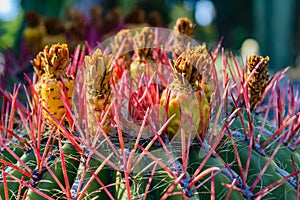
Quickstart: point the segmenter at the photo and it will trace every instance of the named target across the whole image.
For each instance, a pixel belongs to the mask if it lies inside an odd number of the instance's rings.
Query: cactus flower
[[[268,66],[269,58],[268,56],[264,58],[262,56],[252,55],[254,56],[250,56],[247,62],[247,72],[245,76],[245,78],[247,78],[259,63],[262,62],[260,66],[256,70],[253,77],[250,79],[248,89],[250,101],[250,106],[251,110],[255,109],[260,101],[262,100],[262,96],[268,83],[269,79]]]
[[[35,59],[32,61],[33,67],[38,76],[38,80],[35,85],[35,89],[40,97],[42,104],[49,112],[54,117],[60,121],[63,117],[65,113],[65,106],[63,101],[61,98],[61,87],[66,91],[67,98],[70,107],[73,100],[72,93],[74,85],[74,78],[66,74],[66,67],[69,65],[70,61],[68,48],[66,44],[55,44],[50,47],[46,46],[43,51],[39,52]],[[48,121],[53,124],[53,119],[48,113],[48,112],[44,111],[43,114]]]
[[[187,50],[183,53],[174,61],[170,61],[173,70],[175,75],[175,79],[163,93],[161,99],[161,103],[166,109],[168,117],[175,115],[167,128],[167,135],[172,139],[173,137],[180,128],[181,118],[184,115],[191,118],[194,126],[201,134],[203,127],[207,127],[209,116],[209,110],[210,106],[209,103],[211,94],[209,89],[213,88],[213,84],[207,81],[202,80],[202,73],[206,72],[211,61],[205,45],[203,45],[190,50]],[[185,131],[189,131],[186,128]]]
[[[107,111],[108,107],[111,102],[111,96],[110,79],[112,75],[112,59],[113,59],[112,55],[107,55],[103,54],[101,50],[97,49],[91,56],[85,56],[85,66],[87,71],[86,82],[87,99],[88,115],[89,129],[92,134],[95,134],[98,126],[98,122],[96,121],[101,121],[103,112]],[[106,119],[105,123],[103,125],[104,130],[108,131],[110,126],[110,122],[111,112],[110,112]]]

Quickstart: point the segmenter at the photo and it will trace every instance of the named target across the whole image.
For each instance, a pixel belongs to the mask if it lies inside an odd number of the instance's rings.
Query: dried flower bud
[[[181,75],[190,83],[194,90],[198,90],[200,85],[202,81],[202,73],[203,73],[208,70],[207,66],[211,63],[211,59],[207,51],[206,46],[204,43],[203,45],[196,47],[193,49],[189,49],[185,51],[174,61],[170,61],[172,67],[175,73],[176,73]]]
[[[44,118],[51,124],[55,125],[53,117],[60,121],[62,120],[65,115],[66,111],[65,106],[65,102],[61,99],[61,95],[65,95],[69,105],[71,108],[73,101],[72,95],[74,86],[74,77],[66,75],[66,68],[70,61],[68,48],[66,44],[55,44],[50,47],[46,46],[43,51],[39,52],[35,59],[31,62],[35,70],[39,77],[38,81],[35,85],[35,89],[40,98],[41,104],[48,110],[43,112]],[[60,89],[64,87],[64,90]],[[49,116],[48,112],[51,114]],[[65,93],[62,91],[66,91]]]
[[[165,107],[168,117],[174,116],[174,117],[167,126],[167,135],[171,141],[177,134],[177,131],[182,127],[186,127],[181,119],[182,116],[189,116],[189,119],[193,119],[191,124],[189,121],[189,125],[193,124],[201,135],[207,127],[209,120],[211,94],[209,88],[214,86],[213,81],[208,75],[211,60],[205,45],[201,45],[192,49],[185,50],[175,61],[170,61],[175,75],[175,79],[163,93],[161,97],[161,105]]]
[[[261,56],[254,55],[250,56],[247,62],[247,69],[246,78],[248,78],[252,72],[259,63],[261,63],[256,70],[253,77],[250,79],[248,87],[250,102],[250,104],[251,110],[255,109],[257,105],[261,100],[264,92],[269,80],[268,66],[269,58],[268,56],[264,58]]]
[[[124,45],[123,50],[122,52],[126,53],[131,50],[132,50],[131,42],[131,33],[129,29],[123,29],[119,31],[114,38],[113,42],[114,43],[109,46],[112,48],[112,52],[113,54],[117,54],[118,51],[122,44],[124,40],[127,40]]]
[[[176,22],[176,25],[174,26],[174,30],[186,35],[191,36],[193,35],[194,29],[195,27],[188,18],[178,18]]]
[[[43,51],[39,52],[35,59],[31,62],[33,65],[34,69],[38,75],[39,76],[45,76],[51,78],[59,78],[60,74],[61,74],[66,77],[65,70],[68,65],[70,61],[68,48],[66,44],[55,44],[50,47],[46,46]]]
[[[125,62],[125,68],[129,70],[132,54],[133,49],[132,44],[132,38],[130,30],[126,29],[122,29],[122,30],[118,32],[114,38],[112,45],[111,43],[110,45],[113,55],[117,55],[117,54],[121,47],[123,42],[125,41],[124,45],[121,50],[120,59],[118,59],[119,64],[121,64],[124,60]]]
[[[111,100],[111,95],[110,80],[112,73],[112,62],[113,58],[112,55],[107,55],[109,56],[103,54],[100,49],[97,49],[92,56],[85,56],[85,66],[87,70],[86,82],[88,113],[88,119],[90,126],[90,131],[94,134],[98,126],[97,122],[95,123],[94,117],[99,121],[101,120],[101,116],[102,112],[106,110]],[[104,129],[108,132],[109,120],[107,119],[104,125]]]
[[[90,56],[86,56],[85,59],[85,65],[87,69],[87,75],[86,80],[87,78],[88,93],[94,96],[99,95],[104,95],[110,93],[110,79],[112,71],[112,59],[113,59],[112,55],[107,56],[102,53],[100,49],[97,49],[93,54],[90,58]]]
[[[138,57],[141,58],[148,58],[152,59],[153,52],[153,48],[154,34],[153,30],[147,27],[146,27],[142,29],[140,33],[135,36],[134,39],[133,43],[135,52],[136,52]]]

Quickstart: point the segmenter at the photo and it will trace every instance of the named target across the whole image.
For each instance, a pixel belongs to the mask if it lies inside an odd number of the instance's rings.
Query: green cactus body
[[[139,199],[143,199],[146,194],[145,193],[149,178],[148,175],[147,171],[143,171],[147,166],[148,164],[147,159],[143,158],[136,166],[133,171],[128,174],[129,178],[130,188],[130,195],[131,199],[137,200]],[[124,200],[128,199],[128,194],[126,186],[126,183],[124,178],[125,176],[124,172],[120,172],[115,170],[113,173],[113,179],[116,184],[114,188],[113,187],[113,192],[115,199],[120,199]],[[150,199],[150,195],[148,192],[146,198],[148,200]],[[135,161],[136,159],[134,156],[132,165],[135,165]],[[129,156],[129,151],[126,151],[126,156],[130,157]],[[137,150],[136,154],[141,152],[142,151]],[[121,169],[123,168],[122,166]]]
[[[148,177],[146,176],[140,176],[134,177],[133,175],[130,187],[130,195],[131,199],[136,200],[141,199],[144,197],[147,184],[148,184]],[[114,188],[114,195],[115,199],[123,200],[127,200],[128,199],[128,195],[126,187],[125,180],[120,172],[116,171],[115,171],[113,175],[113,179],[116,184],[116,185]],[[146,199],[150,199],[150,195],[148,192]]]
[[[94,179],[85,191],[82,199],[86,200],[95,199],[109,199],[108,195],[106,193],[102,188],[102,187],[99,182],[95,179]],[[95,172],[102,162],[101,160],[95,157],[92,157],[87,165],[88,167],[85,174],[84,178],[84,182],[82,186],[81,185],[81,190],[85,187],[87,183],[93,175],[91,171],[89,170],[92,170],[95,174]],[[97,175],[98,177],[104,185],[108,185],[111,181],[111,169],[105,166]],[[77,180],[81,178],[82,173],[84,173],[85,164],[81,163],[77,172]]]
[[[14,164],[18,161],[5,149],[4,148],[2,152],[0,149],[0,159],[2,159],[9,162],[13,164]],[[24,150],[18,147],[11,147],[10,149],[19,157],[20,157],[24,154]],[[0,163],[0,169],[2,169],[2,163]]]
[[[248,172],[247,183],[250,187],[254,182],[257,177],[262,171],[264,167],[268,161],[269,157],[260,154],[254,150],[252,150],[250,158],[250,163]],[[254,189],[253,193],[257,192],[269,185],[283,178],[278,172],[277,174],[278,165],[272,160],[270,164],[264,173],[261,179],[257,185]],[[283,184],[276,188],[265,196],[269,198],[275,197],[280,199],[284,199],[288,198],[295,199],[296,197],[296,191],[294,187],[287,182],[283,183]],[[245,142],[240,139],[235,138],[234,140],[240,157],[242,166],[245,167],[247,162],[248,156],[248,152],[249,146]],[[232,168],[235,172],[239,172],[239,167],[238,169],[235,155],[231,152],[234,152],[231,142],[225,147],[226,151],[226,154],[220,150],[220,154],[226,163],[230,163],[235,162],[232,166]]]
[[[158,170],[160,171],[156,171],[152,182],[152,194],[154,199],[160,199],[167,191],[172,185],[174,183],[175,179],[167,172],[163,170]],[[173,190],[172,193],[176,192],[179,194],[168,196],[167,200],[182,200],[183,198],[180,192],[181,192],[181,189],[178,184]]]
[[[35,153],[32,151],[23,154],[20,158],[31,170],[34,170],[36,166],[36,160]],[[20,188],[20,183],[18,182],[7,182],[8,188],[8,193],[10,198],[15,198],[18,192],[19,186]],[[14,169],[9,174],[16,177],[16,178],[21,179],[23,175],[25,181],[30,179],[28,178],[30,177],[25,176],[20,172],[19,171]],[[4,184],[1,180],[0,183],[0,195],[2,199],[5,199],[4,186]],[[24,170],[24,167],[18,162],[17,161],[16,166],[17,166]],[[6,179],[9,180],[13,180],[13,178],[11,178],[7,175]],[[22,190],[22,194],[24,191],[25,190]]]
[[[158,165],[152,179],[151,186],[151,199],[161,199],[165,195],[168,190],[173,184],[176,178],[171,175],[170,173],[160,166]],[[166,167],[174,173],[177,177],[183,174],[183,167],[178,158],[173,152],[166,153],[161,147],[152,147],[150,151],[152,155],[159,159],[163,163],[164,163]],[[186,188],[190,180],[190,176],[187,171],[185,175],[174,188],[167,198],[169,200],[180,200],[184,199],[182,193],[186,193],[184,195],[190,199],[199,199],[197,194],[193,194],[195,192]],[[153,159],[149,157],[145,157],[146,163],[153,163]],[[171,194],[175,192],[177,194]],[[148,179],[150,177],[145,177]]]
[[[297,169],[300,167],[300,158],[298,153],[297,152],[290,149],[286,146],[283,143],[277,152],[274,158],[274,162],[282,169],[286,170],[288,173],[292,173],[294,172],[294,168],[292,160],[292,157],[294,161]],[[279,142],[275,142],[271,145],[267,147],[269,148],[266,150],[266,154],[271,155],[275,149],[279,144]],[[267,139],[266,135],[263,135],[261,139],[261,142],[263,142]]]
[[[296,149],[295,151],[287,146],[289,145],[284,143],[277,152],[274,158],[274,160],[278,166],[282,169],[286,170],[289,174],[294,172],[294,167],[292,161],[292,157],[294,161],[297,169],[299,169],[300,165],[300,156]],[[267,124],[264,125],[264,130],[262,130],[262,134],[260,138],[260,142],[261,144],[265,142],[271,135],[267,134],[272,134],[277,131],[277,129]],[[263,120],[256,116],[255,121],[255,128],[254,133],[257,138],[260,131],[262,123],[260,122]],[[267,146],[269,147],[266,149],[266,153],[269,155],[273,154],[272,153],[279,144],[279,141],[275,141],[275,143],[272,139],[272,144]]]
[[[260,173],[267,162],[268,161],[268,157],[262,156],[255,151],[252,151],[252,152],[249,169],[249,185],[252,185],[253,182],[259,173]],[[269,185],[282,178],[276,171],[278,167],[274,161],[272,159],[271,163],[265,172],[260,181],[254,191],[257,191],[264,187]],[[296,190],[288,183],[286,182],[274,190],[269,194],[266,196],[271,196],[276,197],[279,199],[286,199],[287,197],[291,199],[296,199]],[[244,143],[238,142],[237,143],[242,148],[238,148],[241,159],[243,166],[245,166],[247,158],[248,150],[248,146],[244,146]]]
[[[229,189],[224,186],[223,184],[232,184],[231,180],[225,175],[221,172],[217,172],[219,173],[216,173],[214,178],[216,195],[216,199],[225,199],[226,196]],[[190,150],[189,155],[189,160],[190,166],[189,164],[190,173],[192,174],[195,172],[206,156],[206,152],[204,156],[204,154],[203,150],[202,150],[198,147],[193,146]],[[211,188],[211,181],[207,181],[207,182],[202,185],[204,186],[199,187],[198,192],[202,199],[210,199],[211,192],[209,188]],[[211,167],[218,167],[222,170],[224,168],[224,164],[216,157],[211,156],[207,161],[204,166],[203,170],[207,169]],[[235,190],[232,190],[229,199],[234,200],[239,199],[243,199],[243,195],[239,192]],[[205,176],[201,181],[205,181],[204,180],[209,177]]]
[[[68,180],[70,185],[72,185],[75,179],[77,171],[79,164],[79,153],[71,143],[65,143],[62,148],[63,151],[65,156],[65,162],[68,175]],[[40,180],[35,188],[39,190],[45,194],[54,198],[60,198],[65,197],[65,194],[61,192],[61,190],[58,185],[57,183],[50,173],[47,170],[42,176],[41,180]],[[51,169],[61,183],[65,186],[65,184],[62,167],[62,163],[60,158],[56,158],[50,166]],[[26,198],[26,200],[40,200],[44,198],[40,196],[40,195],[34,192],[33,190],[29,189]]]
[[[295,172],[292,160],[292,157],[297,168],[299,168],[300,164],[300,157],[296,150],[291,150],[287,145],[283,144],[281,144],[281,145],[273,159],[272,163],[276,164],[276,169],[278,169],[285,170],[288,174]],[[267,121],[260,137],[260,144],[264,143],[271,135],[277,131],[277,128],[274,127],[270,125]],[[258,138],[259,134],[260,133],[263,119],[259,116],[254,115],[254,134],[255,138]],[[280,145],[279,141],[274,141],[274,139],[272,139],[266,150],[262,149],[258,149],[259,151],[263,151],[265,154],[270,156],[278,146],[279,145]],[[237,127],[237,130],[242,132],[243,131],[241,127],[242,127],[240,120],[235,120],[231,127]],[[235,160],[231,153],[226,155],[227,163],[233,162]],[[231,144],[229,143],[225,148],[221,148],[225,151],[222,152],[228,151],[226,152],[231,152],[227,149],[230,148]],[[243,119],[247,119],[247,114],[244,112],[242,113]],[[244,120],[244,123],[247,130],[248,128],[248,124],[247,120]],[[245,136],[241,136],[244,137],[245,139]],[[237,167],[236,170],[238,170]]]

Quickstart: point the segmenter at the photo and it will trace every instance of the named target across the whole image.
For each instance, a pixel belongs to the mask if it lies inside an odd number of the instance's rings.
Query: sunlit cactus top
[[[195,91],[198,90],[202,80],[202,72],[206,71],[207,70],[207,66],[211,63],[211,59],[207,51],[206,46],[204,43],[203,45],[184,51],[175,61],[173,60],[170,61],[172,67],[175,73],[180,74],[185,78],[185,80],[189,82]]]
[[[252,110],[255,109],[256,105],[261,101],[263,93],[264,93],[265,89],[267,86],[269,79],[268,67],[269,63],[269,58],[267,55],[264,59],[262,56],[261,56],[254,55],[250,56],[247,62],[247,72],[246,77],[249,77],[252,72],[256,67],[258,65],[259,65],[255,72],[254,71],[254,76],[250,79],[249,84],[249,89],[248,87],[250,102],[250,106]]]
[[[55,44],[50,47],[50,49],[47,45],[44,49],[44,50],[39,52],[36,57],[31,63],[33,64],[34,69],[39,76],[45,76],[51,78],[59,78],[60,74],[64,76],[65,74],[66,76],[65,71],[70,62],[69,54],[69,50],[68,49],[67,44]]]
[[[191,36],[193,35],[194,29],[195,27],[194,26],[188,18],[180,18],[178,19],[177,19],[175,27],[174,25],[174,30],[186,35]]]

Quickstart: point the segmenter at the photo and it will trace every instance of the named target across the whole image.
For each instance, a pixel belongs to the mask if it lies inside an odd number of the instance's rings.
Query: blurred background
[[[155,26],[173,28],[178,17],[188,17],[196,26],[194,38],[200,42],[204,41],[210,46],[215,46],[223,36],[223,47],[235,54],[246,56],[254,52],[264,56],[271,56],[270,67],[272,71],[277,71],[288,66],[292,67],[291,79],[300,80],[300,11],[300,1],[294,0],[228,0],[224,1],[210,0],[62,0],[1,0],[0,13],[0,75],[2,74],[2,87],[10,76],[22,78],[24,72],[30,72],[31,68],[29,61],[44,45],[59,42],[68,42],[70,49],[74,49],[77,44],[83,44],[86,40],[92,47],[123,28],[131,28],[147,26]]]

